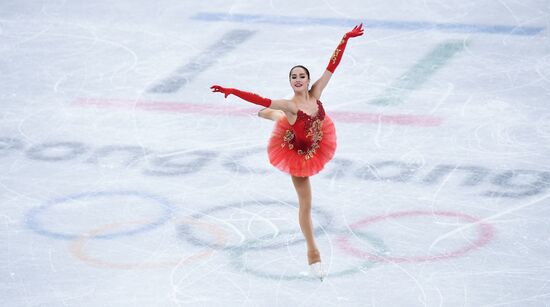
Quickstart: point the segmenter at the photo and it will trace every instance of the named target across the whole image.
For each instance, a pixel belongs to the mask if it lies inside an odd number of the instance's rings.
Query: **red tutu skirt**
[[[324,116],[321,129],[322,133],[322,138],[318,143],[318,147],[313,154],[308,157],[302,153],[301,155],[296,149],[292,149],[285,145],[284,139],[287,132],[293,128],[288,122],[286,117],[279,119],[276,123],[268,145],[268,154],[270,163],[278,169],[294,176],[301,177],[308,177],[319,173],[329,161],[333,158],[336,148],[336,132],[334,124],[328,116]]]

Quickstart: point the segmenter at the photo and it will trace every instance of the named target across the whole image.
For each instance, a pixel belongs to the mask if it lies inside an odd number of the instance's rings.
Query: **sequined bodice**
[[[296,121],[286,132],[281,145],[283,147],[288,146],[288,149],[295,150],[307,160],[313,156],[318,148],[323,137],[322,125],[325,117],[325,111],[321,102],[318,99],[317,103],[318,107],[318,112],[312,116],[300,110],[298,112]]]

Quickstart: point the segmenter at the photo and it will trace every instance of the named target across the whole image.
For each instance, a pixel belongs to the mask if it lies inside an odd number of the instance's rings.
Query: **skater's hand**
[[[229,88],[225,88],[218,85],[214,85],[209,88],[212,89],[212,92],[219,92],[223,93],[225,98],[229,97],[227,96],[233,93],[233,89]]]
[[[347,38],[356,37],[363,35],[363,33],[362,22],[360,25],[356,26],[350,31],[345,34],[346,39]]]

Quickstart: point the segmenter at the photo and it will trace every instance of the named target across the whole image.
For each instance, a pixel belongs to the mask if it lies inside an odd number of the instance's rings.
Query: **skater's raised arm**
[[[363,35],[363,31],[362,24],[358,25],[360,26],[356,26],[350,31],[345,34],[344,35],[339,44],[333,53],[330,59],[327,67],[323,74],[312,86],[310,92],[311,95],[319,100],[324,89],[330,80],[331,77],[340,62],[347,44],[348,38],[357,37]]]
[[[232,94],[242,99],[247,101],[264,107],[282,111],[286,112],[295,113],[297,112],[295,105],[289,100],[281,99],[272,100],[268,98],[265,98],[257,94],[249,92],[242,91],[234,88],[225,88],[218,85],[212,85],[211,88],[213,92],[219,92],[224,94],[225,98]]]

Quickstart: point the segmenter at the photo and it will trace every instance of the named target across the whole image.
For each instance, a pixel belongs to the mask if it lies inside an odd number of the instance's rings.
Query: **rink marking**
[[[240,30],[233,30],[226,33],[217,41],[205,50],[201,51],[199,55],[194,58],[187,64],[179,68],[168,77],[150,88],[148,92],[155,93],[174,93],[183,87],[192,80],[199,74],[218,61],[220,57],[225,55],[250,38],[255,32],[251,31],[239,29]]]
[[[456,23],[441,23],[414,21],[399,21],[368,19],[334,18],[295,16],[226,13],[204,12],[200,12],[190,17],[192,19],[206,21],[237,22],[243,23],[262,24],[290,25],[313,26],[319,25],[328,26],[333,26],[350,27],[361,23],[365,24],[365,28],[370,29],[375,28],[408,31],[443,31],[448,32],[471,33],[500,34],[522,36],[533,36],[542,32],[546,28],[534,26],[518,26],[474,24]]]
[[[148,111],[179,113],[195,113],[209,115],[240,116],[247,116],[256,115],[259,109],[257,108],[237,108],[230,106],[224,106],[222,102],[218,105],[210,105],[160,101],[92,98],[77,98],[72,104],[76,106],[110,108],[117,108]],[[395,125],[430,127],[440,126],[444,122],[442,118],[433,116],[413,115],[404,114],[388,115],[377,113],[351,112],[338,111],[330,111],[330,117],[334,120],[346,123],[390,124]]]
[[[273,260],[268,260],[270,264],[277,262],[282,262],[282,265],[257,265],[253,267],[254,262],[246,261],[259,256],[249,256],[249,253],[257,252],[246,247],[257,244],[254,242],[264,242],[271,239],[269,235],[247,241],[242,248],[237,248],[230,251],[231,256],[231,265],[239,272],[246,273],[261,278],[279,281],[283,280],[288,281],[309,281],[318,282],[318,279],[307,274],[293,273],[292,268],[285,266],[292,263],[296,260],[291,256],[280,256]],[[337,277],[348,277],[355,274],[364,273],[377,265],[377,262],[369,260],[361,260],[358,264],[353,261],[346,261],[347,267],[339,270],[330,269],[327,273],[326,277],[330,278]],[[378,253],[383,254],[387,252],[387,248],[382,239],[366,233],[356,232],[353,235],[374,248]],[[324,229],[322,233],[326,235],[340,233],[340,232],[333,229]],[[288,246],[284,249],[288,251]]]
[[[219,250],[233,250],[243,248],[250,250],[263,249],[273,249],[286,247],[303,242],[303,239],[295,239],[295,237],[290,240],[271,242],[267,245],[261,240],[255,244],[249,243],[243,244],[246,240],[246,236],[234,225],[225,219],[217,217],[216,213],[220,211],[224,212],[228,211],[228,213],[219,215],[226,216],[232,216],[237,212],[240,214],[247,214],[251,216],[248,220],[249,222],[260,217],[267,225],[273,229],[273,233],[269,235],[274,238],[285,232],[280,229],[274,224],[272,219],[245,208],[252,206],[259,206],[263,211],[268,206],[277,206],[285,208],[289,208],[293,211],[299,206],[292,202],[268,200],[264,201],[253,200],[218,206],[197,213],[190,217],[191,220],[199,221],[206,218],[213,219],[232,229],[240,238],[239,243],[221,245],[216,243],[209,242],[197,236],[195,231],[187,225],[183,224],[178,227],[178,236],[192,244],[201,247],[208,247]],[[313,228],[314,233],[320,233],[331,226],[333,218],[329,213],[322,209],[316,208],[312,208],[312,213],[316,221],[319,225]],[[252,233],[249,228],[247,233]]]
[[[350,229],[354,230],[361,227],[365,227],[378,222],[405,217],[426,216],[430,217],[439,216],[457,218],[468,223],[460,227],[439,237],[430,247],[431,249],[439,242],[457,232],[474,226],[478,226],[478,238],[469,243],[469,244],[451,251],[433,255],[419,256],[401,256],[379,255],[353,247],[347,237],[341,236],[336,239],[337,244],[341,249],[358,258],[370,260],[378,262],[395,263],[415,263],[433,261],[446,260],[464,255],[472,251],[480,248],[488,244],[495,237],[495,231],[493,226],[481,219],[468,215],[462,213],[446,211],[425,211],[418,210],[414,211],[402,211],[376,216],[369,217],[361,220],[350,225]]]
[[[456,54],[464,50],[467,45],[466,41],[455,41],[451,40],[439,44],[407,71],[395,81],[378,97],[370,101],[369,104],[378,105],[394,105],[403,102],[414,90],[419,88],[429,80],[429,77],[435,73],[444,66]]]
[[[26,214],[25,223],[28,228],[41,235],[56,239],[69,240],[77,239],[78,235],[73,233],[67,233],[51,230],[41,223],[39,218],[42,214],[51,217],[47,212],[57,205],[67,202],[74,201],[80,201],[84,199],[100,197],[121,196],[136,196],[144,199],[151,200],[160,205],[162,212],[157,220],[137,228],[119,232],[104,234],[92,237],[91,239],[97,239],[110,240],[118,237],[127,236],[131,236],[142,233],[161,226],[171,219],[174,213],[175,209],[171,202],[159,195],[136,191],[126,190],[114,191],[94,191],[68,195],[47,201],[46,203],[38,207],[31,208]],[[57,223],[74,223],[74,221],[66,220],[58,217],[55,221]]]
[[[276,173],[276,169],[263,166],[249,165],[247,160],[252,156],[265,158],[265,146],[248,146],[233,142],[216,145],[209,150],[181,147],[168,150],[149,148],[143,145],[107,144],[101,145],[63,140],[55,140],[29,144],[18,133],[11,136],[0,136],[0,156],[22,159],[30,163],[44,162],[51,166],[54,162],[60,166],[68,161],[87,164],[91,167],[114,169],[122,171],[136,170],[142,176],[164,177],[168,176],[179,177],[193,176],[207,168],[213,167],[235,175],[242,175],[246,176]],[[491,168],[478,164],[471,164],[455,161],[411,161],[374,158],[370,160],[336,157],[331,161],[332,165],[318,177],[327,180],[342,180],[357,183],[378,182],[385,185],[392,184],[396,188],[412,185],[427,188],[437,187],[438,193],[442,185],[446,186],[449,180],[455,182],[452,188],[458,188],[457,193],[475,194],[481,197],[498,198],[522,199],[547,193],[550,187],[550,168],[542,166],[538,169],[506,168]],[[67,155],[67,144],[74,148],[85,148],[84,152],[79,151],[75,154]],[[229,151],[224,146],[232,147]]]
[[[195,261],[206,259],[216,253],[216,250],[206,249],[193,253],[187,256],[182,256],[172,260],[158,261],[158,262],[143,260],[143,261],[131,263],[116,262],[112,260],[107,260],[92,256],[84,250],[89,243],[90,238],[98,237],[106,232],[120,228],[127,225],[147,225],[155,221],[129,221],[104,225],[81,235],[75,240],[71,244],[69,248],[74,257],[93,266],[112,269],[126,269],[124,270],[137,269],[172,268]],[[218,244],[222,245],[226,243],[227,239],[223,230],[215,225],[197,221],[189,220],[185,220],[177,223],[192,224],[201,227],[213,236]],[[116,246],[122,246],[120,243]]]

